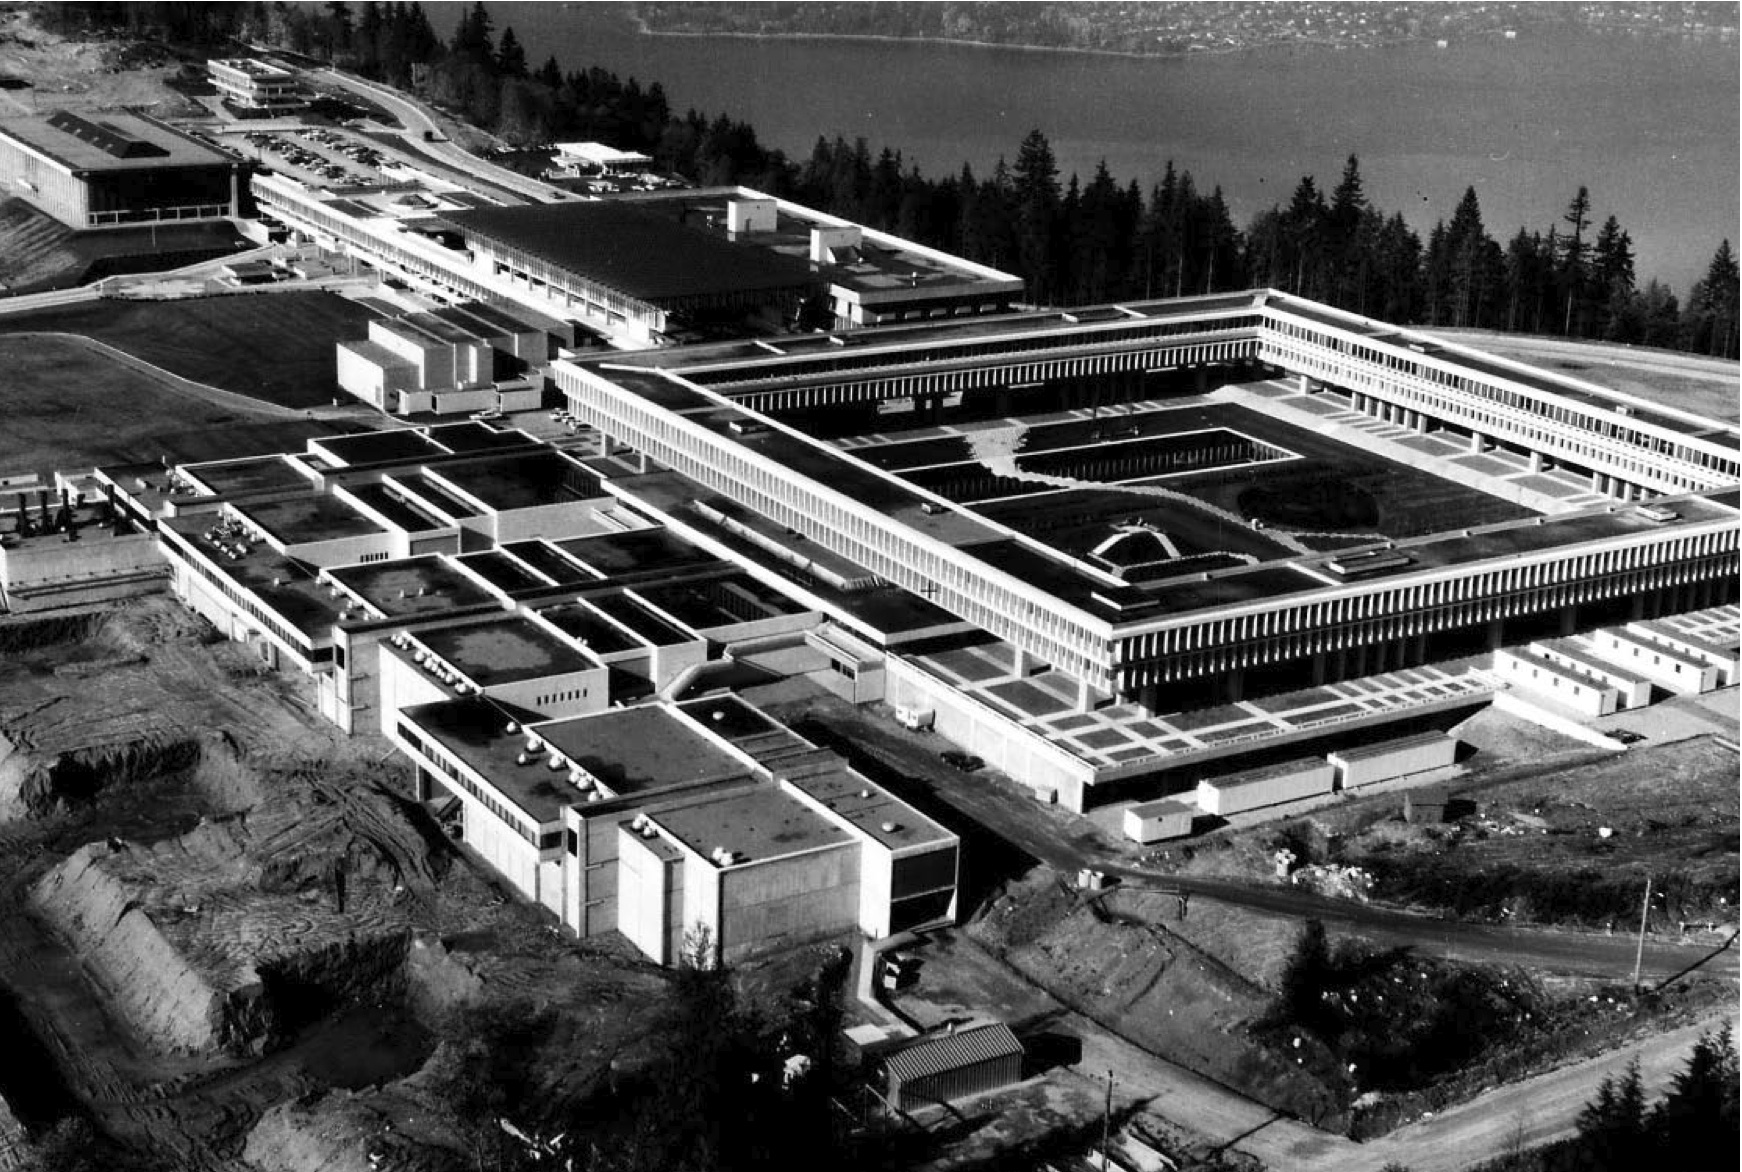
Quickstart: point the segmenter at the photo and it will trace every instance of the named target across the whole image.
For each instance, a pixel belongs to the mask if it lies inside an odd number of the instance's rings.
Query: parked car
[[[1608,736],[1624,745],[1631,745],[1647,740],[1644,735],[1631,730],[1623,729],[1615,729],[1608,732]]]
[[[961,772],[975,772],[984,767],[985,762],[977,756],[954,750],[946,750],[940,756],[944,763]]]

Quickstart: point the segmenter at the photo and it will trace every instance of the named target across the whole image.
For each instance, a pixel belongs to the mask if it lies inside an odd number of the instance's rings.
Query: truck
[[[935,720],[935,712],[931,709],[905,705],[897,705],[894,713],[897,723],[912,731],[926,731],[933,727]]]

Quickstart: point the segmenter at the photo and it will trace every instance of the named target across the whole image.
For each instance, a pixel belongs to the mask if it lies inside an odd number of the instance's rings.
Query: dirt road
[[[1068,874],[1085,867],[1190,891],[1195,898],[1214,900],[1260,912],[1302,919],[1315,916],[1335,931],[1359,935],[1382,944],[1411,946],[1429,954],[1473,962],[1519,964],[1550,973],[1629,980],[1636,947],[1634,937],[1466,923],[1317,895],[1291,887],[1220,878],[1153,874],[1128,865],[1101,843],[1094,827],[1083,821],[1075,831],[1060,812],[1037,805],[1014,784],[986,774],[961,775],[938,763],[938,739],[923,740],[874,715],[826,696],[806,703],[805,711],[814,725],[839,734],[835,748],[872,776],[902,794],[952,810],[959,830],[964,819],[1014,846],[1026,856]],[[1643,978],[1661,981],[1699,966],[1704,972],[1734,976],[1739,970],[1736,942],[1723,946],[1647,940],[1641,971]]]
[[[1637,1054],[1647,1095],[1658,1095],[1681,1066],[1699,1033],[1722,1023],[1720,1018],[1664,1033],[1643,1044],[1575,1063],[1522,1082],[1500,1087],[1459,1106],[1365,1144],[1323,1132],[1305,1122],[1283,1116],[1233,1090],[1135,1046],[1085,1016],[1066,1009],[962,933],[953,934],[946,952],[928,954],[925,984],[944,983],[976,991],[1001,990],[1027,1009],[1041,1008],[1050,1030],[1067,1032],[1081,1041],[1081,1059],[1054,1077],[1082,1078],[1104,1087],[1107,1072],[1113,1073],[1115,1097],[1121,1105],[1134,1105],[1217,1144],[1251,1155],[1278,1172],[1376,1172],[1394,1160],[1417,1172],[1457,1172],[1505,1154],[1521,1141],[1526,1148],[1571,1136],[1578,1114],[1606,1075],[1617,1073]],[[944,1005],[942,1010],[974,1008]]]

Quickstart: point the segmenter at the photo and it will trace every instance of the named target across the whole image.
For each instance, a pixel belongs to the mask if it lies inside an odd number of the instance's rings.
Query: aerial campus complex
[[[9,610],[162,587],[305,689],[318,715],[346,733],[381,733],[416,767],[420,799],[458,803],[464,839],[517,890],[581,937],[619,930],[650,958],[671,963],[699,924],[729,957],[847,929],[874,939],[954,918],[961,862],[957,835],[733,693],[743,683],[795,675],[924,730],[1070,811],[1135,802],[1134,838],[1182,836],[1203,819],[1446,765],[1456,747],[1431,718],[1495,698],[1593,714],[1736,680],[1737,429],[1268,289],[1053,312],[1022,309],[1019,279],[746,188],[662,189],[635,179],[642,157],[565,143],[562,166],[612,176],[611,195],[511,202],[411,169],[366,190],[256,174],[251,196],[288,231],[365,264],[427,305],[335,342],[338,385],[403,425],[245,459],[62,472],[59,517],[22,495],[0,570]],[[7,183],[38,193],[50,129],[130,172],[134,158],[168,159],[149,132],[59,116],[8,130]],[[288,101],[273,78],[218,62],[240,101]],[[507,416],[553,406],[568,425],[560,445],[538,439]],[[196,212],[230,191],[198,171]],[[66,216],[102,217],[96,203],[58,195]]]

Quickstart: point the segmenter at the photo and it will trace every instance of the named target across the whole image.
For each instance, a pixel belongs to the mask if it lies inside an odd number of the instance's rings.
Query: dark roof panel
[[[708,295],[801,288],[815,280],[808,263],[757,248],[739,245],[668,216],[613,201],[587,202],[484,209],[450,214],[446,218],[466,233],[531,256],[635,298],[653,303]]]

